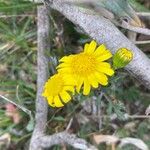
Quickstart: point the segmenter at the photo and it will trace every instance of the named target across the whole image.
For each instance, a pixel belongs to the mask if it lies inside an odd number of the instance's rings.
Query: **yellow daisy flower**
[[[108,84],[108,79],[106,75],[112,76],[114,73],[113,69],[112,69],[110,64],[106,62],[103,61],[105,61],[112,57],[112,55],[109,50],[107,50],[105,46],[103,44],[96,48],[97,45],[95,41],[93,41],[89,44],[85,44],[84,51],[78,54],[74,55],[66,56],[64,57],[60,60],[61,64],[57,66],[58,72],[62,73],[65,79],[74,80],[76,81],[76,89],[78,93],[79,93],[82,86],[83,86],[83,93],[84,95],[88,95],[90,91],[91,87],[97,88],[99,84],[104,85],[104,86]]]
[[[67,103],[71,100],[71,96],[70,96],[69,92],[74,94],[74,86],[69,83],[73,83],[75,81],[65,80],[64,79],[62,75],[58,73],[59,74],[56,74],[49,78],[47,82],[45,83],[44,90],[42,94],[46,99],[47,97],[48,103],[49,105],[53,107],[62,107],[65,105],[62,103]]]

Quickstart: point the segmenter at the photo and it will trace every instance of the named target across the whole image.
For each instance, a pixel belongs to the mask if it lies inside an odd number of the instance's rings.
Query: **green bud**
[[[126,66],[126,65],[130,63],[130,62],[133,58],[133,52],[132,51],[127,49],[128,48],[121,48],[114,54],[113,59],[113,68],[116,69],[122,68]]]

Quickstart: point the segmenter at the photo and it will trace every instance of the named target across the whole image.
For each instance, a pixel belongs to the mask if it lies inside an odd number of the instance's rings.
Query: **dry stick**
[[[148,57],[138,48],[128,39],[107,19],[101,16],[91,15],[83,12],[75,6],[68,5],[63,3],[63,0],[53,0],[55,1],[49,0],[44,1],[51,6],[53,8],[57,10],[65,16],[71,21],[77,25],[78,25],[91,37],[99,42],[99,43],[103,43],[114,53],[119,49],[117,48],[125,47],[132,50],[134,55],[133,61],[129,64],[126,68],[130,73],[142,82],[145,86],[146,87],[150,89],[150,61]]]
[[[148,17],[150,17],[150,12],[137,12],[136,14],[139,16]]]
[[[150,35],[150,29],[137,27],[132,26],[127,23],[124,22],[121,26],[126,29],[131,30],[129,31],[134,31],[134,32],[143,34],[148,35]]]
[[[128,40],[129,38],[131,42],[132,41],[134,44],[135,42],[137,37],[137,33],[132,31],[128,31],[127,34]]]
[[[147,41],[135,41],[135,44],[149,44],[150,42],[150,40],[145,40]]]
[[[41,143],[37,143],[37,138],[38,138],[44,134],[46,126],[47,118],[47,103],[43,97],[42,96],[43,87],[48,77],[48,59],[45,54],[47,50],[49,50],[50,49],[49,34],[50,27],[48,13],[45,7],[41,6],[38,6],[37,14],[38,16],[38,21],[37,25],[38,29],[38,46],[37,63],[38,67],[37,82],[37,92],[36,103],[35,126],[32,137],[30,145],[30,150],[40,150],[42,149],[39,144]]]
[[[0,18],[5,18],[18,17],[34,17],[36,15],[32,14],[24,14],[20,15],[0,15]]]
[[[26,108],[20,105],[9,99],[2,95],[0,95],[0,99],[1,98],[10,103],[14,105],[18,108],[25,112],[27,114],[31,117],[32,117],[32,112]]]
[[[74,134],[70,134],[64,131],[64,132],[57,133],[50,136],[44,136],[38,139],[37,142],[38,143],[40,143],[42,147],[47,148],[47,147],[51,147],[58,144],[63,144],[65,143],[72,146],[73,147],[77,149],[86,150],[98,150],[95,146],[91,145],[87,142],[84,140],[80,138],[77,138]]]

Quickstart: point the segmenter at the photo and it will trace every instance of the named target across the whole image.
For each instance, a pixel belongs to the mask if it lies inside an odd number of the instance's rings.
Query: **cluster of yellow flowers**
[[[44,90],[42,95],[46,98],[47,98],[49,105],[53,107],[62,107],[71,100],[72,96],[76,93],[75,92],[79,93],[83,93],[83,95],[88,95],[90,92],[91,88],[96,88],[100,85],[106,86],[108,83],[108,76],[112,76],[114,75],[114,71],[109,63],[105,61],[109,59],[113,56],[112,55],[111,53],[103,44],[97,47],[97,43],[95,41],[91,41],[90,44],[86,44],[82,53],[66,56],[59,60],[60,64],[57,67],[57,74],[53,75],[46,83],[44,87]]]

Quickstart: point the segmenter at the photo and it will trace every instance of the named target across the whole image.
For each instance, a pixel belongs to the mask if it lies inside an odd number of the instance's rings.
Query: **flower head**
[[[59,74],[56,74],[49,78],[47,82],[45,83],[44,90],[42,94],[45,98],[47,98],[49,105],[53,107],[62,107],[65,105],[62,103],[67,103],[71,100],[71,96],[70,96],[69,92],[72,93],[74,93],[74,86],[69,83],[73,83],[73,81],[70,82],[70,80],[64,80],[63,76],[62,75],[58,73]]]
[[[81,87],[83,86],[83,93],[84,95],[88,95],[90,91],[91,87],[97,88],[99,84],[103,85],[107,85],[108,83],[108,79],[106,75],[112,76],[114,73],[109,63],[105,62],[103,61],[105,61],[112,57],[112,55],[109,50],[107,50],[105,46],[103,44],[96,48],[97,45],[95,41],[93,41],[89,44],[85,44],[84,51],[78,54],[74,55],[67,56],[63,57],[60,61],[61,63],[57,68],[59,73],[63,74],[63,75],[66,80],[68,79],[76,81],[76,88],[77,92],[80,92]]]
[[[113,59],[113,65],[114,69],[122,68],[126,66],[128,63],[129,65],[129,62],[133,59],[133,55],[132,51],[127,49],[128,48],[121,48],[114,54]]]

